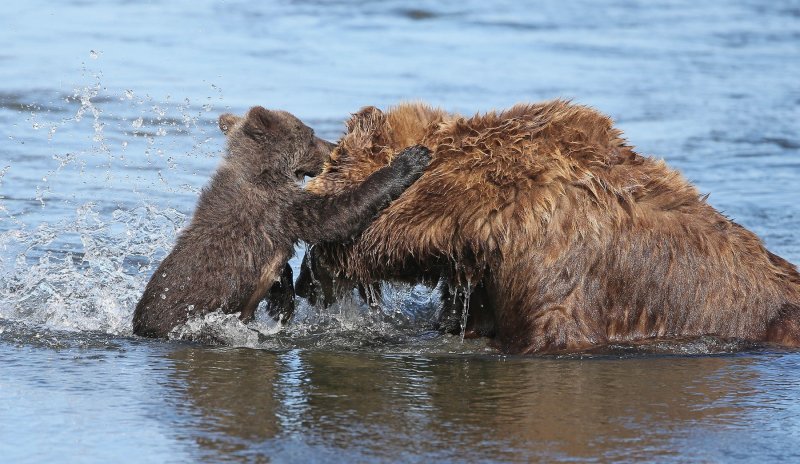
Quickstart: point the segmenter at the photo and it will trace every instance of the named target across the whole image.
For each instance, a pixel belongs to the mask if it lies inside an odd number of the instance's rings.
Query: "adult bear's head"
[[[366,179],[369,175],[390,163],[391,159],[404,148],[418,144],[425,144],[425,138],[445,121],[452,119],[450,115],[439,109],[428,106],[422,103],[403,103],[384,112],[373,106],[365,106],[352,115],[346,123],[346,132],[339,141],[323,171],[322,175],[309,182],[307,189],[320,194],[333,194],[354,186]]]

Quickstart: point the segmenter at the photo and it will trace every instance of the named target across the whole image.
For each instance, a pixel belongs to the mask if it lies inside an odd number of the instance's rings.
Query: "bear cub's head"
[[[242,117],[227,113],[219,116],[219,127],[228,139],[228,156],[230,161],[241,162],[258,170],[257,175],[267,171],[288,175],[300,180],[305,176],[315,176],[319,174],[335,145],[315,136],[313,130],[289,112],[268,110],[259,105],[250,109],[246,115]]]

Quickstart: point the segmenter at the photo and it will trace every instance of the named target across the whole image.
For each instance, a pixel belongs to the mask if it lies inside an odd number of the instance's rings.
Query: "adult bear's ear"
[[[280,116],[274,112],[266,109],[260,106],[255,106],[248,111],[246,118],[246,120],[251,129],[265,133],[275,129],[279,123]]]
[[[227,135],[233,127],[241,118],[238,116],[229,113],[225,113],[220,116],[218,121],[219,127],[223,134]]]
[[[367,106],[362,108],[351,116],[347,123],[347,129],[350,133],[358,131],[367,132],[374,132],[381,127],[385,118],[381,110],[373,106]]]

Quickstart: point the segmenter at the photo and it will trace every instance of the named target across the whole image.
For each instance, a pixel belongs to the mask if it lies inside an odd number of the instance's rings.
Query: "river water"
[[[190,216],[199,191],[218,162],[223,140],[215,124],[219,112],[242,113],[255,104],[291,111],[332,141],[342,133],[344,119],[363,105],[385,106],[418,98],[464,114],[557,97],[571,98],[611,114],[640,152],[662,157],[711,195],[709,202],[762,237],[770,250],[797,264],[800,258],[800,2],[722,1],[499,2],[301,1],[260,2],[67,0],[6,3],[0,20],[0,462],[265,462],[441,461],[789,462],[800,460],[800,354],[709,339],[639,348],[617,347],[570,357],[510,357],[498,355],[485,342],[438,334],[429,327],[438,309],[436,293],[422,288],[393,288],[381,309],[346,301],[326,313],[302,305],[292,325],[280,328],[262,314],[247,327],[232,318],[210,317],[185,330],[214,330],[232,346],[223,348],[131,337],[131,314],[146,281]]]

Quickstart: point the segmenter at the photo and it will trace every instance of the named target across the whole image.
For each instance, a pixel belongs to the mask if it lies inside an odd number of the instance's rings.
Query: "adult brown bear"
[[[492,336],[500,350],[510,353],[573,351],[611,342],[633,342],[652,338],[708,335],[774,343],[792,347],[800,346],[800,276],[793,265],[765,249],[758,237],[716,211],[685,178],[662,161],[637,154],[608,117],[590,108],[553,100],[465,118],[420,104],[403,104],[384,113],[373,107],[363,108],[349,120],[346,132],[322,173],[307,186],[315,193],[328,195],[347,190],[390,161],[399,148],[420,142],[433,150],[433,160],[423,176],[373,222],[354,242],[316,246],[312,268],[326,268],[338,277],[366,284],[385,279],[444,280],[451,302],[448,311],[468,306],[467,331]]]

